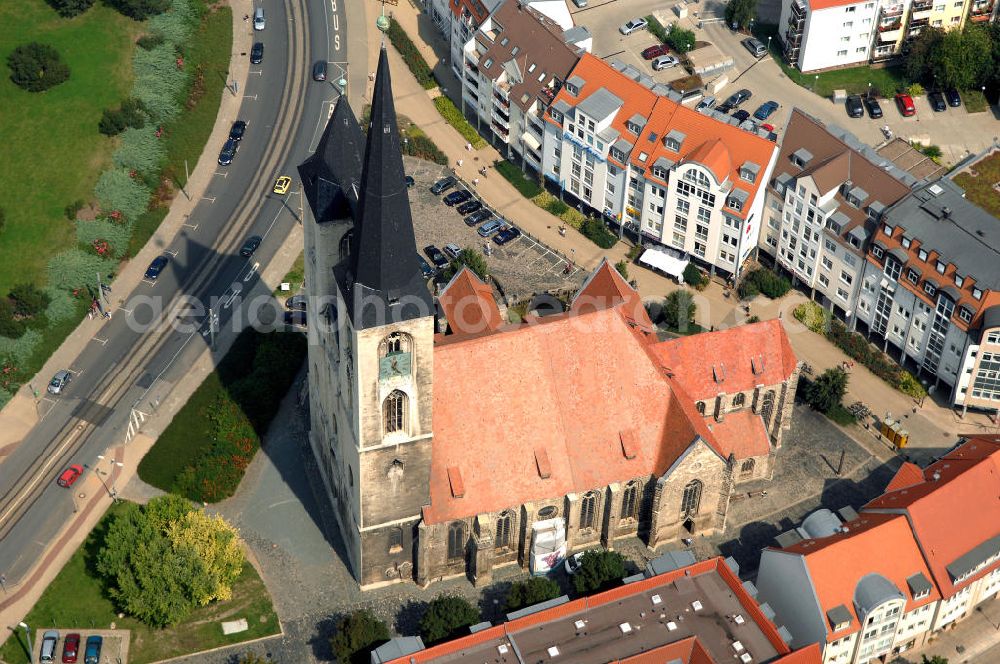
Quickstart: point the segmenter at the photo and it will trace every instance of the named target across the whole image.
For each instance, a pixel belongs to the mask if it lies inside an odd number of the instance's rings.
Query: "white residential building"
[[[876,31],[878,6],[883,0],[783,0],[779,22],[779,38],[783,42],[786,59],[803,72],[867,63],[871,57]]]

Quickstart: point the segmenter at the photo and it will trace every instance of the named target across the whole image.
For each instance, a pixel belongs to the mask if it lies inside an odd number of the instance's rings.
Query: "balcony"
[[[884,21],[891,18],[901,18],[904,12],[904,6],[902,4],[883,8],[879,14],[879,20]]]
[[[915,13],[917,12],[930,11],[933,9],[933,0],[924,0],[926,1],[915,0],[911,6],[911,11]]]
[[[915,15],[912,17],[909,23],[909,29],[918,28],[922,28],[929,24],[929,18],[930,12],[921,12],[921,16],[919,17]]]
[[[498,124],[495,121],[491,123],[491,127],[496,134],[506,141],[507,141],[509,134],[509,130],[505,127]]]
[[[509,98],[505,98],[495,93],[494,93],[493,97],[493,101],[495,105],[501,108],[506,112],[509,112],[510,103]]]
[[[510,123],[509,116],[505,117],[498,113],[495,109],[491,116],[492,123],[503,127],[505,131],[509,131],[509,127]]]
[[[970,19],[974,21],[984,21],[989,20],[993,12],[995,2],[992,0],[989,2],[975,2],[970,9]]]
[[[790,47],[799,47],[801,44],[802,34],[802,30],[794,31],[789,27],[784,36],[784,42],[786,46],[786,49]]]

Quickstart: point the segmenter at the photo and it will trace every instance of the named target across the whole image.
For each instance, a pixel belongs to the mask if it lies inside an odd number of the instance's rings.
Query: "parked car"
[[[291,176],[279,176],[275,181],[273,188],[273,193],[280,195],[285,195],[288,191],[292,182]]]
[[[641,53],[642,58],[646,60],[652,60],[660,56],[666,55],[670,53],[670,47],[665,44],[655,44],[643,50]]]
[[[961,98],[957,89],[951,88],[944,92],[945,97],[949,106],[954,107],[959,107],[961,104]]]
[[[83,466],[76,464],[74,464],[65,469],[60,475],[57,481],[57,485],[64,488],[70,488],[83,473]]]
[[[144,278],[155,281],[161,273],[168,263],[168,259],[166,255],[162,255],[153,259],[147,269],[144,275]]]
[[[711,109],[717,104],[717,100],[714,96],[710,96],[704,98],[698,102],[696,106],[696,110],[707,109]]]
[[[263,239],[259,236],[255,235],[249,237],[242,246],[239,252],[240,256],[248,258],[251,257],[260,245]]]
[[[471,200],[458,206],[456,209],[459,214],[468,215],[477,211],[482,208],[482,203],[477,200]]]
[[[745,110],[738,110],[731,116],[738,121],[737,122],[741,124],[745,121],[750,118],[750,113]]]
[[[860,118],[864,116],[864,108],[861,96],[859,95],[849,95],[845,102],[845,107],[848,115],[852,118]]]
[[[296,294],[286,299],[285,304],[286,308],[293,310],[299,310],[306,311],[308,299],[306,295],[299,293],[301,294]]]
[[[679,64],[679,59],[672,55],[665,55],[655,58],[652,62],[652,67],[654,71],[659,71],[665,69],[671,68]]]
[[[741,42],[748,51],[757,58],[763,57],[767,52],[767,47],[757,39],[753,37],[748,37]]]
[[[405,175],[405,181],[407,188],[411,188],[415,186],[415,181],[413,177],[409,175]]]
[[[493,241],[498,245],[503,245],[515,239],[521,235],[520,230],[514,227],[507,227],[502,230],[496,235],[493,237]]]
[[[484,208],[482,208],[469,215],[464,219],[466,225],[472,227],[477,226],[487,220],[492,216],[492,212]]]
[[[229,138],[234,141],[241,141],[245,134],[247,123],[241,120],[238,120],[233,123],[229,134]]]
[[[461,251],[460,247],[453,243],[449,243],[444,246],[443,253],[449,258],[453,260],[457,259]]]
[[[914,102],[911,96],[905,93],[900,93],[895,96],[895,100],[900,113],[905,117],[910,117],[916,114],[916,110]]]
[[[62,654],[62,660],[63,664],[75,664],[78,659],[78,653],[80,641],[80,634],[76,633],[72,633],[65,636]]]
[[[61,393],[72,379],[72,373],[67,370],[60,370],[55,373],[48,386],[47,390],[50,394],[57,395]]]
[[[284,311],[283,318],[284,324],[288,326],[296,326],[305,327],[307,324],[307,315],[306,311],[296,310]]]
[[[754,117],[761,121],[767,120],[780,106],[776,101],[770,100],[762,104],[754,111],[753,116]]]
[[[942,112],[946,111],[948,107],[943,94],[941,91],[933,91],[928,94],[928,100],[932,108],[936,112]]]
[[[327,62],[324,60],[320,60],[315,62],[312,68],[312,77],[314,81],[321,82],[326,80],[327,76]]]
[[[265,29],[266,23],[264,11],[263,7],[257,7],[254,12],[254,19],[253,21],[255,31],[261,31]]]
[[[449,206],[454,206],[465,202],[471,199],[472,197],[471,193],[464,189],[460,189],[450,193],[442,199],[444,203]]]
[[[621,26],[619,28],[619,32],[623,35],[627,36],[639,30],[646,28],[648,24],[645,18],[638,17],[630,20]]]
[[[229,137],[226,141],[220,153],[218,160],[218,164],[225,166],[230,165],[238,151],[239,147],[239,143]]]
[[[259,64],[262,62],[264,51],[264,46],[262,42],[255,42],[251,49],[250,56],[250,60],[251,64]]]
[[[39,661],[42,663],[51,663],[55,661],[56,650],[59,636],[58,631],[50,630],[44,633],[40,648],[40,657]]]
[[[573,0],[574,4],[577,8],[583,8],[587,7],[587,0]]]
[[[499,218],[494,218],[481,226],[477,231],[479,235],[485,238],[490,236],[502,229],[506,225],[503,219]]]
[[[449,265],[449,261],[441,251],[434,245],[429,245],[423,249],[425,254],[430,260],[432,264],[438,269],[443,269]]]
[[[438,195],[450,188],[454,186],[457,182],[456,178],[452,176],[447,176],[440,179],[433,184],[430,188],[431,193]]]
[[[752,93],[746,89],[741,89],[726,99],[726,100],[717,110],[723,113],[728,113],[737,108],[751,98],[752,98]]]
[[[868,112],[870,118],[874,119],[883,118],[883,112],[877,98],[869,95],[864,98],[863,100]]]
[[[94,635],[87,638],[85,656],[85,664],[100,664],[101,653],[103,641],[102,637],[98,635]]]
[[[580,569],[583,556],[584,556],[584,552],[579,552],[566,558],[564,562],[564,567],[567,574],[571,576],[576,574]]]
[[[426,279],[430,279],[437,273],[424,258],[417,253],[417,258],[420,268],[422,275]]]

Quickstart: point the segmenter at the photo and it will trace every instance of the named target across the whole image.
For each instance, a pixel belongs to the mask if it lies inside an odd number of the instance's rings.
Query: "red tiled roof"
[[[810,10],[814,11],[833,8],[844,7],[861,4],[864,0],[805,0]]]
[[[737,459],[744,459],[748,457],[767,455],[770,451],[770,441],[761,416],[746,408],[731,413],[727,413],[722,422],[708,421],[707,426],[714,435],[715,448],[723,458],[729,458],[730,454],[734,454]]]
[[[693,636],[676,642],[667,644],[646,652],[617,660],[618,664],[716,664],[702,646],[697,637]]]
[[[462,14],[464,8],[474,19],[474,26],[478,26],[489,14],[485,6],[480,1],[472,0],[451,0],[450,4],[450,8],[454,17],[461,20]]]
[[[822,660],[820,646],[818,643],[814,643],[780,657],[771,664],[819,664]]]
[[[732,170],[732,160],[729,152],[724,143],[718,138],[714,138],[705,141],[687,155],[687,160],[700,163],[711,171],[719,182],[725,181]]]
[[[751,389],[758,385],[771,385],[780,383],[787,379],[796,367],[797,360],[781,321],[775,319],[752,324],[738,326],[708,334],[703,333],[662,342],[653,346],[653,351],[690,396],[697,400],[712,398],[720,392],[732,393]]]
[[[886,488],[885,493],[912,486],[924,482],[923,472],[918,465],[908,462],[904,462],[900,467]]]
[[[491,288],[481,280],[468,267],[463,267],[452,279],[439,296],[438,302],[453,334],[479,334],[497,329],[503,322]]]
[[[624,302],[623,312],[629,320],[633,321],[651,331],[653,326],[639,294],[605,258],[597,269],[584,283],[572,303],[571,308],[578,313],[608,308]]]

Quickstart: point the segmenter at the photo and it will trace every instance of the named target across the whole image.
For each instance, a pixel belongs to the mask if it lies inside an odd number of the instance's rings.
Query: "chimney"
[[[941,475],[939,471],[935,471],[932,476],[933,481],[937,481],[941,479]]]
[[[950,207],[946,206],[945,205],[942,209],[942,218],[949,218],[951,211]]]

